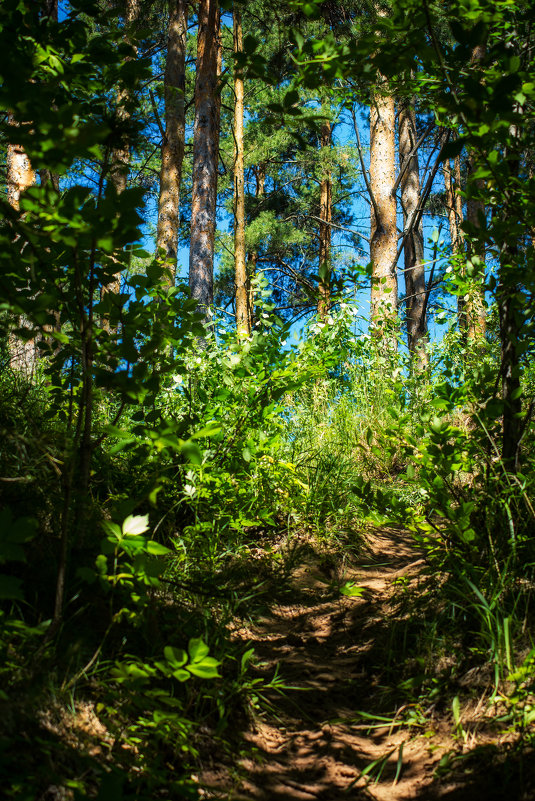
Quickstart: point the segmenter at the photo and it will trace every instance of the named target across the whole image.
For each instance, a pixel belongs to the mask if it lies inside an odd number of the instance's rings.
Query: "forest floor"
[[[535,798],[535,784],[529,774],[534,755],[521,755],[512,746],[512,737],[488,710],[490,675],[474,677],[474,688],[464,688],[460,725],[455,726],[451,708],[456,689],[441,692],[439,701],[424,696],[408,701],[401,690],[392,692],[392,674],[396,672],[393,624],[400,626],[400,595],[414,589],[425,599],[424,559],[407,533],[387,528],[368,536],[366,546],[357,559],[339,561],[336,554],[322,553],[313,547],[304,548],[283,595],[278,597],[276,586],[265,612],[252,622],[237,621],[232,637],[254,650],[259,662],[259,674],[267,679],[277,671],[286,689],[268,692],[268,706],[245,722],[236,721],[236,755],[214,757],[198,778],[205,798],[250,801],[333,801],[369,799],[388,801],[443,799],[448,801]],[[363,589],[360,596],[347,597],[338,591],[348,581]],[[445,655],[440,659],[453,662],[456,655]],[[399,664],[400,683],[405,665]],[[376,767],[362,775],[373,762]],[[388,672],[390,687],[384,684]]]

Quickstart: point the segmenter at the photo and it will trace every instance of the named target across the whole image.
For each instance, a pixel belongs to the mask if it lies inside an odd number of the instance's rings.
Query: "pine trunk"
[[[486,327],[486,315],[484,301],[485,267],[485,248],[483,243],[473,238],[468,242],[467,255],[474,267],[478,267],[477,274],[474,278],[470,278],[469,288],[464,305],[464,318],[468,342],[474,344],[483,343],[485,339]],[[466,219],[473,229],[479,229],[486,210],[483,202],[475,197],[468,197],[466,205]],[[476,167],[475,153],[470,153],[467,182],[472,192],[477,194],[484,184],[481,179],[474,180],[473,177]],[[472,50],[471,65],[477,76],[480,62],[485,58],[485,45],[478,45]]]
[[[7,149],[6,177],[7,189],[7,198],[9,203],[14,209],[19,210],[20,204],[20,196],[22,192],[35,183],[35,173],[28,157],[23,147],[16,144],[8,144]],[[13,116],[9,113],[8,118],[9,124],[14,127],[18,127],[18,123],[14,121]]]
[[[39,170],[40,183],[43,186],[50,184],[55,191],[59,192],[60,186],[59,175],[45,168]],[[57,23],[58,19],[58,0],[45,0],[43,6],[42,17],[48,21]]]
[[[124,138],[121,144],[113,150],[110,171],[110,176],[117,193],[120,194],[126,189],[130,159],[130,148],[128,140]],[[131,94],[129,88],[124,86],[118,91],[116,100],[117,108],[117,117],[119,122],[127,124],[131,116]],[[127,0],[124,21],[127,28],[131,27],[139,18],[140,12],[140,0]],[[125,41],[129,43],[128,32],[125,37]]]
[[[384,328],[391,329],[397,318],[398,297],[396,267],[397,246],[396,201],[393,190],[395,182],[395,109],[394,98],[387,93],[377,92],[373,99],[370,112],[370,186],[372,197],[370,255],[372,270],[371,305],[371,320],[377,335],[385,337],[389,344],[395,346],[395,337],[389,332],[385,333]]]
[[[165,134],[162,141],[160,183],[158,207],[157,242],[157,254],[167,269],[169,285],[174,286],[176,278],[178,245],[180,191],[185,144],[185,71],[187,24],[187,0],[170,0],[166,65],[164,80],[165,124]]]
[[[476,261],[479,266],[478,274],[470,280],[469,290],[464,302],[464,317],[468,341],[474,344],[481,343],[485,340],[486,324],[486,315],[484,303],[485,265],[485,249],[483,243],[472,240],[468,244],[468,258]],[[466,220],[475,229],[481,228],[481,222],[485,215],[485,206],[481,200],[468,197],[466,205]],[[478,192],[483,186],[482,180],[472,181],[472,190]],[[475,159],[472,153],[469,164],[469,175],[471,176],[475,169]]]
[[[520,312],[518,300],[521,289],[518,274],[518,258],[519,246],[524,248],[524,243],[519,243],[513,234],[501,243],[499,281],[496,295],[499,310],[501,357],[500,372],[502,381],[503,413],[502,444],[501,457],[507,471],[517,473],[520,466],[520,449],[524,428],[529,419],[525,420],[522,411],[521,370],[521,355],[523,351],[526,334],[524,315]],[[509,133],[514,144],[510,153],[505,149],[504,157],[507,163],[509,172],[509,181],[518,180],[520,163],[516,141],[518,137],[518,128],[516,124],[510,126]],[[505,202],[501,212],[507,219],[509,200],[508,193],[505,193]]]
[[[249,321],[249,327],[252,332],[255,324],[255,300],[253,287],[256,270],[258,255],[257,251],[253,250],[248,255],[248,305],[250,318]],[[265,163],[261,163],[254,169],[256,182],[255,191],[255,198],[257,201],[264,196],[265,191],[266,169]]]
[[[245,223],[244,151],[244,90],[243,69],[235,65],[234,86],[235,95],[234,122],[235,158],[234,163],[234,207],[235,235],[234,239],[236,324],[238,337],[245,338],[250,336],[250,322],[248,281],[246,263]],[[243,50],[243,36],[240,9],[235,5],[234,12],[234,55],[240,54]]]
[[[319,235],[319,274],[320,278],[319,285],[318,315],[321,319],[326,316],[330,307],[331,248],[332,195],[332,180],[329,166],[322,166],[322,175],[320,185],[320,214]],[[331,125],[329,121],[322,123],[320,142],[322,156],[326,155],[331,146]]]
[[[519,468],[520,446],[523,428],[520,374],[520,357],[519,350],[520,330],[518,308],[516,299],[518,288],[511,273],[511,264],[514,264],[515,251],[514,247],[508,246],[504,251],[500,272],[501,278],[497,293],[500,326],[502,395],[504,402],[501,457],[507,470],[511,472],[517,472]]]
[[[404,265],[406,292],[406,311],[408,346],[413,366],[419,372],[426,370],[429,364],[426,348],[428,337],[426,307],[426,285],[424,259],[423,230],[420,216],[420,222],[412,227],[405,236],[403,244],[404,252]],[[420,201],[420,189],[419,162],[417,152],[413,152],[417,143],[414,101],[403,101],[399,109],[399,166],[401,174],[401,200],[405,231],[410,221],[415,219]]]
[[[7,194],[8,203],[18,212],[20,208],[20,197],[23,192],[35,183],[35,173],[31,165],[30,160],[23,147],[17,144],[11,143],[7,146],[6,172]],[[10,364],[18,372],[30,376],[34,373],[37,357],[35,339],[25,340],[10,334],[9,343]],[[8,113],[8,124],[14,127],[20,126]],[[18,318],[18,325],[23,323],[22,319]]]
[[[451,251],[453,256],[457,255],[458,249],[459,230],[458,228],[456,211],[455,206],[455,191],[452,179],[452,172],[450,160],[448,158],[443,165],[443,172],[445,192],[445,200],[450,232]]]
[[[199,310],[208,317],[213,300],[213,278],[219,143],[220,97],[218,90],[218,68],[220,61],[220,13],[217,0],[200,0],[198,12],[197,64],[195,91],[195,113],[193,145],[192,206],[189,272],[189,284],[192,297],[198,301]]]
[[[121,144],[113,149],[111,156],[110,179],[118,196],[127,188],[128,175],[130,160],[130,144],[124,134]],[[124,86],[118,91],[116,100],[117,110],[116,114],[118,122],[125,127],[131,118],[131,107],[132,99],[130,89]],[[127,28],[131,26],[139,19],[140,11],[140,0],[127,0],[124,22]],[[119,294],[121,286],[121,272],[117,272],[110,283],[102,287],[102,294],[110,293]],[[103,326],[109,330],[108,320],[103,320]],[[128,32],[125,36],[125,41],[129,43]]]
[[[464,220],[463,209],[463,199],[461,193],[461,189],[462,185],[461,180],[461,164],[460,155],[457,155],[454,160],[454,179],[455,183],[454,192],[455,209],[457,232],[457,239],[455,243],[456,251],[458,253],[462,252],[464,243],[462,229],[462,224]]]

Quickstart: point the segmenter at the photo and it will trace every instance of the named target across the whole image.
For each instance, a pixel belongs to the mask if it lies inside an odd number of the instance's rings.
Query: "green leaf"
[[[243,44],[243,49],[244,53],[251,55],[255,52],[259,45],[259,40],[251,34],[249,34],[244,37]]]
[[[164,656],[169,663],[174,667],[181,667],[186,663],[188,658],[186,652],[182,649],[178,649],[169,645],[164,648]]]
[[[108,539],[111,541],[117,542],[121,540],[122,536],[121,529],[118,525],[109,521],[103,521],[102,525],[108,536]]]
[[[141,516],[135,516],[131,515],[127,517],[123,523],[122,530],[123,537],[135,536],[139,536],[148,530],[149,526],[149,514]]]
[[[205,658],[209,652],[209,646],[205,644],[202,638],[191,638],[188,645],[188,650],[192,663],[199,662]]]
[[[148,553],[154,556],[160,556],[169,554],[171,551],[170,549],[163,545],[154,541],[148,541],[146,544],[146,549]]]
[[[341,594],[347,597],[361,597],[364,592],[364,588],[357,585],[351,581],[347,581],[340,589]]]
[[[181,450],[188,460],[194,464],[198,465],[202,465],[202,453],[198,445],[190,440],[188,440],[181,445]]]
[[[254,656],[254,648],[249,648],[251,649],[246,650],[242,656],[240,664],[241,668],[242,673],[246,668],[248,664]]]
[[[102,577],[106,576],[108,571],[107,558],[104,554],[99,554],[96,559],[95,562],[98,574]]]
[[[190,679],[191,677],[190,673],[184,669],[180,668],[173,671],[172,676],[180,682],[184,682]]]
[[[208,657],[199,662],[185,666],[187,670],[192,674],[200,678],[209,679],[221,677],[217,669],[220,663],[220,662],[212,658]]]

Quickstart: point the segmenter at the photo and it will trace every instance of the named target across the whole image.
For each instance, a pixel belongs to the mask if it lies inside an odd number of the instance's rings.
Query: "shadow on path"
[[[253,646],[266,677],[272,676],[278,664],[287,689],[271,696],[272,712],[257,720],[244,735],[252,753],[239,761],[239,773],[244,777],[235,789],[229,789],[228,772],[216,770],[201,777],[211,797],[251,801],[333,801],[369,799],[389,801],[442,798],[451,801],[522,797],[518,795],[493,796],[489,786],[484,794],[473,791],[478,777],[472,772],[460,782],[447,784],[434,783],[433,774],[442,756],[457,747],[450,735],[450,721],[439,736],[433,731],[412,732],[366,718],[358,712],[376,713],[381,707],[381,676],[387,656],[392,616],[400,579],[406,584],[417,580],[424,561],[408,534],[394,530],[384,530],[373,536],[359,563],[345,569],[343,577],[333,577],[317,555],[312,555],[295,571],[292,580],[293,593],[282,604],[274,600],[268,613],[250,628],[237,629],[236,637]],[[335,584],[351,580],[364,589],[362,597],[347,598],[332,591]],[[360,774],[371,762],[377,762],[377,772],[382,768],[380,781],[374,784]]]

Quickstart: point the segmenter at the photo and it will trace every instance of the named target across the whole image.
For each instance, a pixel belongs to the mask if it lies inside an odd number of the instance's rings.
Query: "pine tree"
[[[198,301],[199,307],[207,316],[213,303],[214,257],[220,122],[220,97],[218,86],[221,58],[220,27],[220,11],[217,0],[200,0],[198,11],[197,57],[195,92],[195,114],[193,152],[192,198],[189,274],[189,284],[192,297]]]
[[[244,82],[242,69],[236,62],[234,77],[234,92],[235,96],[234,117],[234,138],[235,146],[234,169],[234,250],[236,295],[235,299],[237,332],[239,337],[248,337],[251,332],[250,326],[251,318],[249,307],[249,284],[246,265],[245,199],[244,152]],[[243,51],[243,35],[240,8],[235,4],[233,14],[233,34],[234,53],[238,58]]]
[[[399,104],[398,116],[399,138],[399,162],[402,206],[405,234],[403,243],[404,253],[404,269],[406,292],[406,311],[408,346],[415,370],[420,373],[427,368],[429,361],[426,350],[428,338],[426,313],[427,301],[424,256],[423,232],[421,220],[407,229],[416,218],[421,199],[414,100],[406,99]]]
[[[328,164],[322,166],[322,174],[320,182],[319,263],[319,274],[320,280],[319,285],[318,314],[320,318],[324,318],[329,310],[330,304],[331,251],[332,194],[332,187],[331,172]],[[331,121],[324,121],[321,126],[320,144],[322,155],[329,152],[331,145]]]
[[[185,73],[187,22],[187,0],[169,0],[169,12],[166,61],[164,80],[165,126],[162,141],[156,248],[157,256],[161,258],[168,271],[168,282],[173,287],[176,277],[180,204],[180,193],[185,144],[186,119],[185,114]]]
[[[380,75],[378,90],[373,94],[370,112],[370,176],[371,202],[370,259],[372,267],[371,316],[376,332],[380,333],[382,328],[391,326],[397,320],[398,300],[397,275],[396,271],[397,249],[396,200],[394,193],[395,177],[395,105],[394,98],[389,92],[384,79]],[[384,335],[393,343],[391,332]]]

